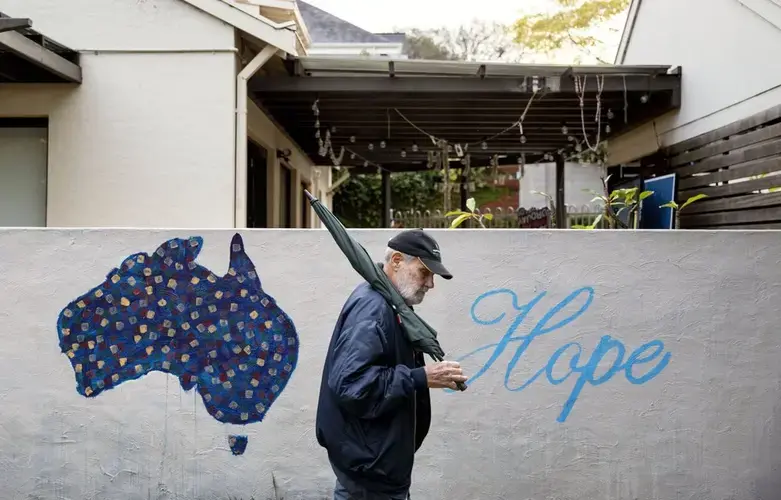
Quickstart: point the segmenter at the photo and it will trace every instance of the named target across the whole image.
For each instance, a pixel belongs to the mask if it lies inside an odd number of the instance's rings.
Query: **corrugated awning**
[[[78,64],[78,53],[51,40],[31,28],[32,20],[24,18],[14,18],[0,12],[0,83],[81,83],[82,77],[81,69]]]
[[[432,138],[442,139],[460,150],[468,149],[472,167],[487,166],[493,155],[501,155],[512,160],[523,154],[527,162],[537,161],[548,154],[572,155],[602,139],[617,135],[680,106],[680,70],[666,66],[572,66],[415,60],[378,58],[320,57],[290,58],[287,62],[288,74],[283,76],[255,76],[249,86],[256,103],[276,120],[316,163],[331,164],[331,158],[321,156],[320,140],[328,132],[335,153],[345,146],[347,152],[340,164],[361,170],[363,165],[376,172],[376,164],[393,171],[426,170],[428,150],[437,149]],[[317,138],[317,121],[321,127]]]

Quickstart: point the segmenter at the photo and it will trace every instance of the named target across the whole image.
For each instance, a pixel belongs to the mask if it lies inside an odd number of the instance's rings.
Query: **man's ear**
[[[391,263],[395,265],[399,264],[403,261],[403,257],[401,253],[399,252],[394,252],[391,257]]]

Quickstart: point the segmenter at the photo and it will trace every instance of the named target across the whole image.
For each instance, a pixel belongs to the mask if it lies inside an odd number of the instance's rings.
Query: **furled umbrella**
[[[403,330],[407,338],[415,349],[427,354],[436,361],[443,361],[445,354],[437,339],[437,332],[421,318],[406,303],[384,271],[381,264],[374,262],[362,245],[353,239],[336,216],[312,194],[305,190],[307,196],[313,209],[327,229],[352,266],[391,306],[398,316]],[[466,390],[466,385],[460,381],[457,388],[462,391]]]

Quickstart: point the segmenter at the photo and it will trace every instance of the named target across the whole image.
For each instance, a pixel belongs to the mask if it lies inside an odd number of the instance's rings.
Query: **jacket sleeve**
[[[332,365],[328,379],[328,385],[344,409],[360,418],[376,418],[397,407],[402,401],[414,397],[415,389],[423,389],[428,386],[424,367],[411,369],[404,365],[398,365],[390,367],[382,365],[384,333],[380,324],[374,319],[364,319],[345,326],[340,334],[333,351]]]

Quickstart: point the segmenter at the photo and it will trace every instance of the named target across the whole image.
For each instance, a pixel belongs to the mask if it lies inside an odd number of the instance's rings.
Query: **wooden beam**
[[[684,202],[689,198],[698,194],[704,194],[712,198],[748,194],[766,189],[770,189],[781,186],[781,176],[769,176],[769,177],[717,186],[713,186],[702,188],[697,188],[677,192],[677,201],[680,203]]]
[[[693,164],[677,168],[676,171],[680,176],[687,176],[691,175],[729,167],[735,165],[776,155],[781,154],[781,137],[779,139],[763,143],[743,149],[729,152],[728,154],[723,154],[714,156]]]
[[[689,177],[679,181],[678,189],[685,190],[717,183],[722,183],[781,171],[781,158],[777,157],[772,157],[749,162],[703,175]],[[778,179],[779,185],[781,185],[781,178]]]
[[[0,33],[11,31],[17,31],[21,29],[28,29],[32,27],[32,20],[27,18],[0,18]]]
[[[556,215],[556,229],[568,229],[568,223],[565,199],[565,158],[561,155],[556,155],[555,159],[556,171],[556,177],[555,181],[556,185],[555,201]]]
[[[80,67],[57,54],[30,40],[24,36],[13,31],[0,32],[0,49],[5,49],[30,62],[67,81],[75,83],[81,83],[82,79],[82,72]]]
[[[670,164],[674,166],[680,166],[688,164],[695,161],[722,154],[781,136],[781,122],[773,125],[731,137],[689,152],[683,153],[675,156],[670,159]]]
[[[382,203],[382,214],[381,218],[382,224],[382,228],[389,228],[391,225],[391,217],[392,201],[391,196],[392,192],[391,185],[391,173],[386,170],[382,170],[381,179]]]
[[[531,85],[526,77],[502,78],[480,78],[476,75],[461,77],[422,76],[406,77],[398,74],[393,79],[387,76],[349,76],[346,71],[334,71],[332,76],[298,77],[265,77],[253,78],[250,82],[250,91],[260,93],[276,92],[317,93],[329,92],[345,94],[354,93],[478,93],[531,94]],[[651,78],[644,76],[625,76],[626,86],[621,76],[609,75],[604,78],[603,92],[614,92],[626,90],[630,92],[658,92],[680,88],[680,78],[676,75],[662,75]],[[574,81],[569,80],[561,81],[558,92],[567,93],[575,93]],[[593,94],[596,90],[596,83],[586,92]],[[544,78],[540,78],[540,86],[545,88]]]
[[[668,153],[672,155],[678,155],[705,146],[709,144],[740,133],[781,117],[781,104],[773,107],[751,116],[731,123],[727,125],[673,145],[668,148]]]
[[[689,215],[681,214],[681,227],[706,227],[712,225],[745,224],[760,223],[777,223],[781,222],[781,206],[748,210],[743,210],[724,212]]]
[[[731,197],[711,200],[705,199],[693,204],[686,208],[686,215],[702,213],[757,208],[770,206],[781,205],[781,192],[774,192]]]

